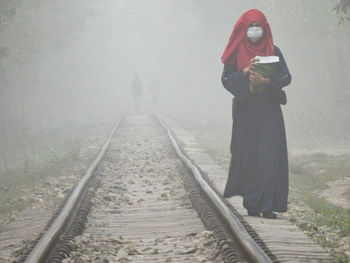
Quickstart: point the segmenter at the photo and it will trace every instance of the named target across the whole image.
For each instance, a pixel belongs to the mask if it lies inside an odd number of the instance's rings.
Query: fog
[[[274,189],[274,197],[287,190],[285,172],[289,171],[289,193],[287,218],[320,244],[324,250],[338,257],[337,262],[348,262],[343,257],[349,256],[350,156],[350,0],[86,0],[0,0],[0,232],[4,249],[0,249],[0,262],[7,254],[17,258],[27,252],[40,226],[63,201],[94,160],[105,142],[114,124],[124,113],[157,112],[173,119],[193,134],[201,148],[212,156],[220,170],[210,162],[202,168],[221,183],[221,170],[226,173],[231,161],[230,145],[232,126],[232,95],[222,86],[221,77],[224,66],[221,57],[237,20],[243,12],[253,8],[260,9],[266,16],[271,28],[274,41],[283,54],[292,76],[292,83],[283,89],[287,95],[287,104],[282,106],[286,129],[288,152],[288,169],[282,134],[274,147],[266,136],[259,153],[252,160],[269,149],[271,156],[265,159],[274,167],[273,172],[267,176],[269,169],[262,169],[258,181],[266,185],[272,179],[277,182],[263,189]],[[131,208],[132,203],[148,206],[152,200],[179,201],[188,208],[188,204],[178,186],[182,181],[174,178],[185,171],[169,159],[161,137],[149,139],[159,134],[157,130],[149,127],[141,130],[138,124],[147,125],[153,121],[146,116],[132,116],[125,121],[131,125],[120,129],[123,139],[113,142],[110,153],[96,171],[98,183],[90,185],[110,186],[96,191],[97,212],[105,210],[118,216]],[[86,251],[85,246],[93,245],[94,258],[105,258],[104,250],[113,247],[113,256],[124,256],[129,246],[138,244],[118,234],[125,242],[116,248],[107,244],[110,238],[78,238],[78,251]],[[246,172],[244,181],[248,182],[259,165],[253,165]],[[130,199],[125,193],[139,185],[144,187]],[[19,229],[31,239],[23,242],[15,229]],[[95,242],[103,240],[103,249],[97,252]],[[197,245],[209,242],[196,242],[195,253],[204,252]],[[348,5],[346,9],[333,10],[340,3]],[[199,154],[200,164],[207,156]],[[277,147],[280,151],[280,158],[275,158]],[[165,176],[160,186],[158,175]],[[213,238],[206,230],[202,236]],[[135,247],[136,252],[149,250]],[[142,87],[142,96],[137,88]],[[193,155],[197,150],[191,147]],[[141,199],[143,193],[148,196]]]
[[[7,140],[15,139],[29,131],[52,129],[67,125],[84,125],[103,121],[111,122],[134,105],[130,84],[137,73],[146,90],[155,78],[160,82],[160,99],[158,111],[178,119],[190,119],[210,125],[222,127],[221,131],[229,137],[231,130],[231,105],[232,95],[222,87],[221,76],[223,65],[220,58],[236,21],[243,12],[251,8],[257,8],[264,12],[271,26],[275,43],[283,53],[293,78],[292,84],[286,88],[288,103],[283,109],[287,130],[288,144],[292,150],[302,149],[331,151],[337,149],[348,150],[350,129],[349,106],[350,61],[349,53],[350,23],[338,24],[338,15],[332,10],[338,1],[332,0],[288,1],[268,0],[264,1],[202,0],[131,0],[69,1],[37,0],[1,1],[0,58],[0,100],[1,136]]]

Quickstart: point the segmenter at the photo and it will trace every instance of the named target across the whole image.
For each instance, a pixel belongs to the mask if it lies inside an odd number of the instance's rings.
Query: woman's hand
[[[245,68],[244,67],[243,72],[247,75],[257,67],[258,66],[257,62],[260,60],[257,58],[252,58],[249,65]]]
[[[260,85],[265,86],[270,84],[270,79],[268,78],[263,77],[262,75],[256,72],[252,71],[250,71],[249,79],[251,84],[254,86],[255,85]]]

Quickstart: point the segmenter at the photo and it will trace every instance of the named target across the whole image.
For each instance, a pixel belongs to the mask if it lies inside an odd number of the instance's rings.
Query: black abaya
[[[231,150],[232,155],[228,179],[224,193],[224,197],[228,197],[236,195],[240,195],[244,197],[243,205],[248,211],[255,212],[267,212],[271,211],[284,212],[287,210],[288,187],[288,163],[286,137],[284,122],[280,104],[286,104],[285,92],[281,90],[291,82],[291,75],[281,52],[275,45],[274,50],[274,54],[280,57],[281,66],[279,74],[271,78],[271,84],[265,91],[255,94],[251,93],[249,86],[249,78],[241,71],[237,71],[235,65],[225,65],[224,71],[222,77],[222,82],[225,88],[235,96],[234,122],[232,131]]]

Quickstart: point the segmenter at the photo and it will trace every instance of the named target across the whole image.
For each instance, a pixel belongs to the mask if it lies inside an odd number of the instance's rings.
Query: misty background
[[[21,146],[21,142],[49,131],[64,128],[67,134],[70,129],[103,122],[112,122],[132,105],[131,85],[134,75],[138,74],[146,90],[155,78],[160,82],[160,104],[158,110],[174,118],[191,120],[199,123],[204,122],[215,127],[229,139],[231,132],[231,107],[232,95],[225,90],[221,83],[222,64],[220,59],[236,21],[243,12],[252,8],[257,8],[264,12],[271,26],[275,44],[281,49],[293,77],[292,84],[286,88],[288,103],[283,108],[287,131],[288,146],[291,151],[335,150],[348,151],[350,138],[350,86],[350,58],[349,53],[350,23],[338,25],[339,19],[333,8],[340,1],[332,0],[287,1],[271,0],[216,0],[146,0],[87,0],[63,1],[43,0],[0,0],[0,138],[2,142],[2,153]]]

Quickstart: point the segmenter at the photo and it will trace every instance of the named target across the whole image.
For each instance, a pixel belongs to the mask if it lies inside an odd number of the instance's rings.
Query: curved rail
[[[112,130],[106,142],[102,148],[100,152],[96,158],[90,166],[85,173],[83,177],[76,186],[61,211],[52,224],[39,241],[31,252],[27,258],[25,262],[29,263],[33,263],[42,262],[57,238],[73,213],[84,189],[92,175],[95,170],[105,154],[115,133],[124,117],[124,116],[117,121]]]
[[[240,221],[224,203],[220,197],[209,185],[203,178],[198,168],[193,164],[191,160],[184,155],[178,145],[176,140],[171,131],[160,117],[155,114],[154,115],[156,118],[166,130],[174,148],[176,153],[180,159],[184,162],[187,167],[190,168],[197,182],[200,186],[207,197],[208,197],[219,212],[224,220],[227,224],[232,232],[234,233],[241,245],[253,260],[257,263],[272,263],[272,261],[260,247],[253,239],[246,230]]]

